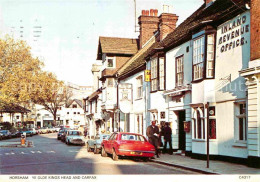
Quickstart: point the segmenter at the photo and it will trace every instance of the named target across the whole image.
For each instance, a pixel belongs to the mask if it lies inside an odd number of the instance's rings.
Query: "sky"
[[[44,69],[53,72],[57,75],[58,79],[62,80],[83,86],[91,86],[93,83],[91,70],[92,64],[96,62],[97,49],[99,36],[134,38],[138,38],[139,32],[135,32],[135,11],[134,0],[0,0],[0,35],[2,38],[5,34],[13,35],[15,39],[23,39],[31,46],[33,55],[38,57],[43,61],[45,65]],[[140,16],[141,10],[158,9],[158,16],[163,12],[163,5],[168,5],[172,6],[173,11],[179,18],[177,25],[182,22],[203,4],[204,0],[136,0],[136,19]],[[37,26],[41,26],[41,32],[39,37],[37,37],[37,41],[34,40],[32,27]],[[18,36],[21,30],[19,27],[23,27],[23,37]],[[15,30],[13,34],[10,31]]]

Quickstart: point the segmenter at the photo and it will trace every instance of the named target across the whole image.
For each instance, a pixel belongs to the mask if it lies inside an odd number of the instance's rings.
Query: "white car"
[[[68,130],[66,134],[65,143],[69,145],[72,144],[76,144],[85,145],[84,137],[81,131],[77,130]]]

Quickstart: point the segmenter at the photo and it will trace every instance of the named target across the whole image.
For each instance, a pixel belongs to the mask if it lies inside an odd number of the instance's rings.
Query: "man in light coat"
[[[155,148],[155,155],[159,158],[158,148],[159,140],[159,127],[154,124],[157,122],[153,121],[152,120],[152,125],[148,126],[146,132],[146,134],[148,137],[149,144],[150,142]]]

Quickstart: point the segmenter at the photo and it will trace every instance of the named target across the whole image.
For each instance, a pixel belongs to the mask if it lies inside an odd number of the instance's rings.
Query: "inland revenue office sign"
[[[223,53],[233,49],[237,47],[242,46],[248,43],[249,43],[250,25],[250,14],[248,13],[246,13],[233,19],[224,24],[218,29],[218,33],[217,44],[220,50],[220,53]]]

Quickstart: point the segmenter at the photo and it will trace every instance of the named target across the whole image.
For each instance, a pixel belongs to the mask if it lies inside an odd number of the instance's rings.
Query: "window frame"
[[[115,61],[115,57],[110,56],[106,56],[106,68],[116,68]],[[108,60],[112,60],[112,64],[114,65],[110,66],[109,65],[109,64]]]
[[[151,88],[151,92],[155,92],[158,91],[158,58],[156,57],[157,58],[153,58],[151,61],[151,82],[150,86]],[[156,64],[156,65],[153,64],[157,63]],[[153,83],[154,81],[155,83]],[[155,86],[153,85],[155,84]]]
[[[248,127],[247,110],[247,103],[245,102],[237,102],[239,103],[235,103],[235,141],[240,142],[247,142],[248,138]],[[244,113],[241,113],[241,105],[245,106],[244,107]],[[242,140],[241,137],[241,129],[242,131]],[[241,118],[242,120],[242,128],[241,125]]]
[[[165,68],[166,63],[165,56],[159,56],[158,59],[158,64],[157,62],[158,70],[158,90],[161,91],[165,90],[165,86],[166,74],[166,66]],[[163,69],[163,75],[161,75],[161,69],[162,67]],[[163,66],[161,67],[161,60],[163,60]],[[163,78],[163,80],[160,79]],[[162,87],[163,85],[163,89]]]
[[[143,97],[143,76],[141,75],[137,77],[136,80],[136,99],[142,99]]]
[[[193,48],[192,51],[192,82],[199,82],[204,80],[205,79],[214,79],[215,77],[215,69],[216,51],[216,30],[205,30],[207,31],[202,31],[198,33],[197,32],[197,36],[193,36],[192,43]],[[201,62],[194,64],[194,41],[199,40],[197,39],[204,38],[203,47],[204,45],[203,52],[203,58],[202,62]],[[213,59],[211,60],[208,60],[208,54],[209,56],[208,47],[209,47],[208,42],[208,37],[211,35],[213,35]],[[195,80],[195,71],[194,67],[195,65],[199,65],[201,64],[203,65],[201,69],[202,73],[202,75],[200,78],[196,78]],[[213,62],[212,63],[212,68],[209,68],[208,69],[209,63],[209,61]],[[209,69],[213,70],[212,71],[212,76],[210,75],[208,75]]]
[[[175,58],[175,87],[183,86],[184,84],[184,63],[183,65],[184,61],[184,55],[185,54],[181,55]],[[182,67],[182,72],[180,72],[178,73],[178,67],[179,67],[177,63],[178,63],[178,60],[181,60],[182,61],[182,65],[181,69]],[[177,84],[179,83],[178,80],[178,74],[180,74],[182,75],[182,82],[181,84]]]

